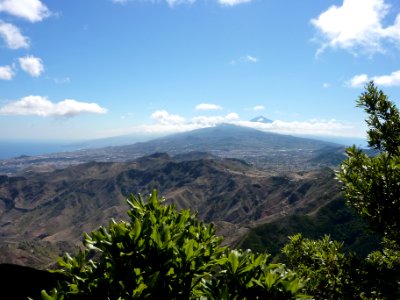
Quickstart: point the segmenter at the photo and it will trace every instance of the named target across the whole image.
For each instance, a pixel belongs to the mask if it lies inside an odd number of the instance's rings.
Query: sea
[[[22,156],[31,156],[45,154],[69,151],[78,150],[70,144],[60,143],[52,143],[25,141],[0,141],[0,158],[1,160],[19,157]]]

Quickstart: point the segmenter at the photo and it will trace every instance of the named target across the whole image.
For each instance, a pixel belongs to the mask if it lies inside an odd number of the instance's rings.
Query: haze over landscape
[[[267,131],[289,134],[357,138],[364,138],[365,127],[361,110],[355,108],[355,102],[365,83],[372,79],[386,90],[393,100],[398,99],[400,82],[399,59],[400,2],[386,0],[304,1],[218,0],[142,1],[118,0],[78,1],[1,0],[0,5],[0,140],[10,142],[23,141],[58,144],[123,135],[132,135],[139,139],[226,123],[252,127]],[[270,123],[248,122],[260,114],[274,122]]]

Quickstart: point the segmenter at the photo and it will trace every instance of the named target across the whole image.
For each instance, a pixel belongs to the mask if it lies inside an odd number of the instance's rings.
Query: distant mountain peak
[[[263,116],[258,116],[250,120],[252,122],[267,123],[272,123],[273,121]]]

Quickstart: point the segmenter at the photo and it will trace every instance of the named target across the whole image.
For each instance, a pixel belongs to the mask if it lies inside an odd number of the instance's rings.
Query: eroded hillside
[[[92,162],[51,172],[29,173],[20,177],[1,176],[0,181],[0,244],[2,255],[2,261],[43,267],[55,261],[55,257],[65,251],[73,251],[75,245],[79,245],[82,234],[108,222],[112,218],[117,219],[126,218],[127,206],[125,200],[131,193],[149,193],[155,188],[170,202],[175,202],[178,208],[190,208],[198,211],[200,218],[208,222],[213,222],[220,228],[219,233],[225,236],[227,243],[234,243],[247,232],[248,228],[276,220],[284,216],[295,213],[306,214],[329,202],[338,195],[339,191],[332,170],[324,169],[283,175],[258,169],[239,159],[224,159],[202,154],[182,155],[175,157],[160,153],[140,158],[126,163],[102,163]]]

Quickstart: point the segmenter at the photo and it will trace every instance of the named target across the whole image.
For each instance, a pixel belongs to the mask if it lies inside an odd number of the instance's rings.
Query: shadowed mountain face
[[[168,136],[150,141],[126,146],[90,149],[72,152],[51,154],[32,157],[21,157],[0,162],[0,174],[16,174],[22,171],[45,172],[58,168],[58,169],[93,161],[102,162],[124,162],[157,152],[164,152],[170,155],[176,155],[196,151],[206,152],[219,157],[227,157],[241,159],[266,169],[278,171],[292,171],[317,169],[323,166],[336,166],[338,159],[331,159],[337,157],[344,158],[344,147],[336,144],[316,140],[264,132],[246,127],[225,124],[214,127],[206,128]]]
[[[252,122],[267,123],[273,123],[273,121],[263,116],[260,116],[256,117],[250,120]]]
[[[195,153],[183,154],[173,158],[166,154],[158,153],[126,163],[88,163],[46,173],[29,173],[20,177],[0,176],[0,240],[1,262],[15,263],[43,267],[55,261],[55,257],[65,251],[73,251],[75,245],[79,243],[83,232],[87,232],[107,223],[110,218],[125,219],[127,207],[125,200],[130,193],[148,194],[155,188],[170,202],[175,202],[178,208],[190,208],[198,211],[200,218],[208,222],[215,222],[228,243],[233,243],[247,232],[249,227],[277,220],[286,215],[296,213],[309,214],[338,195],[338,189],[331,170],[325,169],[282,176],[256,168],[245,162],[235,159],[222,159],[203,153]]]
[[[382,236],[375,234],[369,230],[366,222],[352,209],[347,206],[344,199],[338,195],[338,197],[334,197],[332,201],[323,206],[313,214],[290,214],[278,220],[260,225],[251,229],[241,241],[239,246],[245,249],[249,248],[256,251],[265,251],[266,248],[270,254],[274,256],[279,256],[284,245],[289,242],[289,237],[301,232],[305,238],[319,239],[328,234],[331,239],[343,242],[344,250],[355,253],[363,257],[376,250],[381,249]]]
[[[65,280],[65,277],[61,274],[38,270],[28,267],[9,264],[0,264],[0,273],[1,293],[2,299],[22,300],[31,299],[41,299],[41,290],[49,290],[56,286],[58,281]]]

